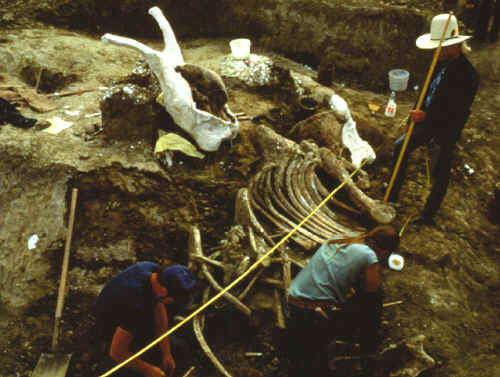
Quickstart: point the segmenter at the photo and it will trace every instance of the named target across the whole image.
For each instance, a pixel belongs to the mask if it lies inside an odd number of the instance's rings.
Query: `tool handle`
[[[441,50],[443,40],[454,12],[450,12],[446,23],[440,38],[439,44],[437,48],[434,53],[433,60],[429,69],[424,86],[420,94],[419,99],[417,103],[416,110],[420,110],[420,108],[424,99],[435,67]],[[404,141],[399,155],[390,181],[384,197],[384,202],[387,202],[393,185],[399,169],[402,160],[414,128],[414,123],[413,119],[410,123],[409,128]]]
[[[60,281],[58,293],[56,310],[55,315],[55,319],[54,328],[52,340],[52,352],[55,353],[57,349],[58,338],[59,330],[59,325],[63,307],[65,294],[67,271],[68,273],[69,260],[69,256],[72,236],[74,221],[77,198],[78,190],[77,188],[73,188],[72,193],[70,213],[66,240]]]

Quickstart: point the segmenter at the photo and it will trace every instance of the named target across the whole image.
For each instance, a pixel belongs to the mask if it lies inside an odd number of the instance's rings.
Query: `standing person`
[[[470,109],[478,87],[478,74],[464,54],[470,50],[464,42],[471,37],[459,35],[456,17],[452,16],[444,38],[436,66],[420,110],[410,110],[410,118],[415,124],[413,132],[409,141],[389,197],[390,201],[397,201],[406,172],[408,155],[419,146],[428,145],[433,141],[439,148],[439,154],[433,172],[434,181],[431,192],[427,200],[422,215],[415,223],[430,225],[435,224],[434,218],[446,193],[450,177],[451,163],[455,147],[470,113]],[[433,18],[431,25],[431,33],[420,36],[415,43],[419,49],[434,49],[438,47],[441,36],[449,16],[448,14],[441,14]],[[406,133],[395,141],[394,164],[398,159],[403,143],[406,137]]]
[[[497,42],[500,28],[500,0],[482,0],[480,4],[478,12],[478,16],[474,35],[475,39],[482,42],[486,41],[489,37],[490,42]],[[493,23],[490,31],[488,36],[490,20],[493,16]]]
[[[186,267],[178,265],[168,267],[163,270],[157,264],[150,262],[140,262],[128,268],[111,279],[104,287],[96,300],[96,325],[98,336],[105,351],[111,358],[115,365],[124,361],[162,335],[168,331],[170,320],[175,309],[181,308],[189,302],[190,294],[196,283],[190,271]],[[173,376],[176,369],[176,360],[183,356],[180,341],[174,334],[165,338],[150,350],[133,360],[117,371],[115,375],[125,377],[168,377]]]
[[[310,376],[320,377],[328,375],[328,345],[334,335],[331,330],[331,326],[340,319],[337,314],[354,322],[361,331],[360,343],[362,354],[374,353],[378,344],[378,332],[380,325],[383,293],[382,293],[378,262],[399,247],[399,235],[392,226],[379,226],[368,232],[357,237],[329,240],[322,244],[308,263],[293,280],[289,289],[287,324],[289,355],[291,366],[289,376],[299,377]],[[343,309],[338,312],[331,311],[332,306]],[[334,321],[324,320],[327,316]]]

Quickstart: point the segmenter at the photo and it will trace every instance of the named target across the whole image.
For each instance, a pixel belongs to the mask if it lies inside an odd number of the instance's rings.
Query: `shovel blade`
[[[38,361],[34,371],[30,377],[65,377],[70,361],[72,354],[49,354],[43,353],[40,357]]]

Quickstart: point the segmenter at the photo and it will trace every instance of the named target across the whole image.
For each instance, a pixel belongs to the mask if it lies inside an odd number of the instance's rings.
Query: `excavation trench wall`
[[[415,48],[415,39],[421,34],[427,32],[430,15],[407,7],[385,6],[362,6],[357,2],[332,0],[328,1],[310,0],[189,0],[183,1],[155,0],[103,1],[89,0],[72,1],[62,0],[46,0],[33,3],[34,14],[39,20],[61,26],[101,33],[110,32],[132,37],[138,36],[160,38],[160,33],[153,19],[147,12],[150,7],[159,6],[171,24],[178,38],[226,36],[244,36],[253,39],[253,46],[275,51],[314,67],[319,67],[323,70],[333,71],[331,79],[336,82],[347,81],[369,89],[388,90],[388,69],[403,68],[411,72],[411,82],[420,82],[430,60]]]
[[[47,154],[61,157],[75,150],[64,143],[60,146],[50,145],[50,136],[40,135],[38,140],[33,137],[31,145],[14,145],[2,139],[0,166],[3,173],[0,180],[0,281],[0,302],[3,311],[14,313],[42,305],[39,301],[49,297],[55,298],[64,249],[71,192],[73,186],[79,189],[68,280],[69,290],[94,297],[111,274],[118,272],[139,260],[150,260],[160,263],[187,263],[187,224],[198,224],[203,234],[205,245],[216,245],[223,233],[233,222],[233,199],[242,182],[225,177],[223,166],[210,167],[210,175],[201,167],[187,165],[170,168],[168,175],[159,169],[154,161],[140,161],[122,156],[124,160],[101,164],[99,156],[85,157],[78,168],[68,163],[49,161]]]

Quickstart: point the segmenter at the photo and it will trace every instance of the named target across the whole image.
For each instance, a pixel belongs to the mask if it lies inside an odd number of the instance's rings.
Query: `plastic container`
[[[241,39],[235,39],[230,41],[230,46],[233,57],[237,59],[245,59],[249,57],[250,53],[251,42],[249,39],[243,38],[239,38]]]
[[[390,117],[391,118],[395,117],[396,113],[397,107],[395,100],[395,91],[392,91],[390,96],[384,113],[386,117]]]
[[[389,85],[391,90],[394,91],[403,91],[407,89],[408,82],[409,78],[409,72],[405,70],[401,69],[394,69],[390,71],[389,72]]]

